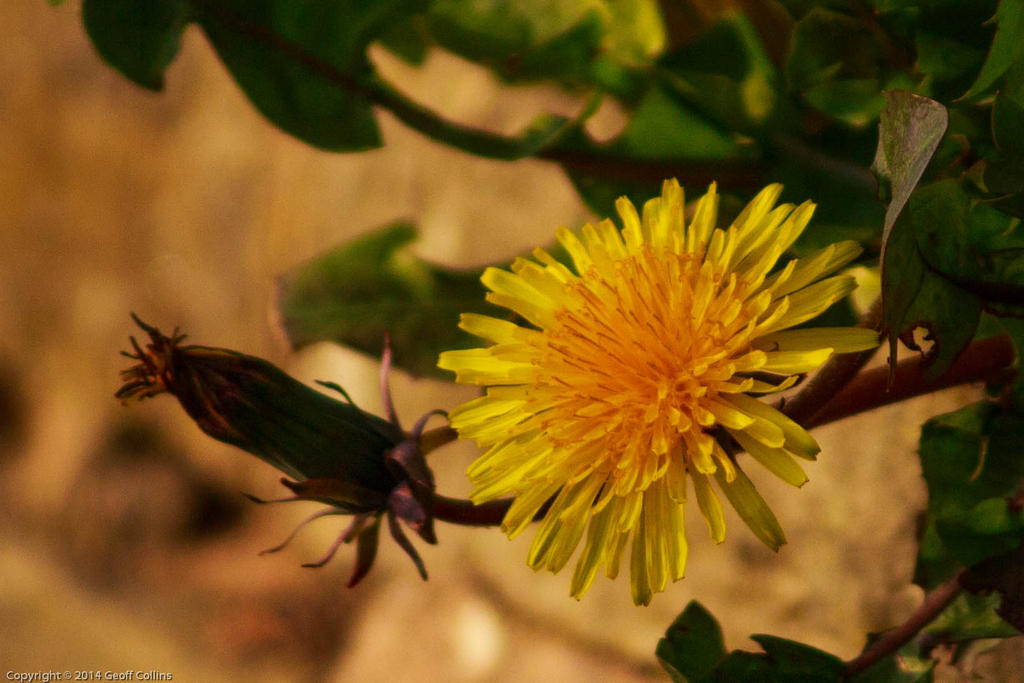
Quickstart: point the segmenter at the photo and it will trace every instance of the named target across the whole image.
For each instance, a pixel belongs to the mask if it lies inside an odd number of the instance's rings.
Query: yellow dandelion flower
[[[697,505],[716,543],[726,536],[719,490],[757,537],[774,550],[786,541],[778,522],[739,465],[718,440],[724,432],[761,465],[791,485],[801,486],[808,478],[793,456],[813,460],[820,447],[802,427],[750,394],[766,394],[790,387],[800,374],[818,368],[831,354],[864,350],[878,344],[874,331],[854,328],[787,329],[817,316],[856,287],[852,276],[832,274],[861,253],[856,242],[841,242],[775,270],[776,262],[809,223],[814,204],[774,206],[782,188],[774,184],[761,191],[726,230],[716,228],[718,200],[714,184],[696,203],[689,225],[684,218],[684,193],[676,181],[665,181],[661,196],[645,203],[641,216],[625,197],[616,204],[623,228],[608,220],[583,226],[580,236],[562,227],[556,237],[571,256],[575,272],[540,248],[504,269],[488,268],[481,277],[491,302],[514,311],[529,324],[521,325],[480,314],[463,314],[461,328],[494,344],[488,347],[441,353],[439,367],[454,371],[458,382],[487,387],[485,395],[458,407],[449,418],[461,437],[475,440],[486,452],[468,468],[474,503],[512,495],[514,499],[501,528],[513,538],[545,510],[527,559],[531,568],[561,570],[586,536],[571,583],[571,594],[578,599],[591,585],[600,566],[614,579],[630,539],[631,597],[640,605],[684,575],[687,551],[683,512],[691,481]]]

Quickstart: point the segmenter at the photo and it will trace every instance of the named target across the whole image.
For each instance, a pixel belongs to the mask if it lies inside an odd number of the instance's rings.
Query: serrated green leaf
[[[935,347],[929,352],[927,371],[933,377],[943,373],[972,339],[982,309],[978,297],[930,269],[921,255],[918,230],[923,233],[939,229],[964,234],[969,213],[969,201],[954,181],[944,181],[917,190],[891,230],[883,248],[883,327],[890,340],[893,358],[897,337],[913,348],[918,347],[911,335],[916,327],[925,327]]]
[[[921,631],[931,634],[945,643],[963,642],[978,639],[1011,637],[1019,634],[1018,630],[1002,619],[996,612],[1001,600],[997,595],[973,595],[969,593],[961,593],[935,620]]]
[[[375,355],[380,352],[385,335],[389,334],[396,364],[414,373],[443,377],[448,375],[435,368],[439,351],[473,347],[478,342],[458,328],[459,314],[463,312],[495,312],[486,305],[478,271],[456,271],[429,264],[417,258],[405,248],[415,237],[414,227],[401,223],[383,228],[360,239],[333,249],[279,277],[277,304],[284,329],[293,347],[299,348],[317,341],[335,341]]]
[[[674,681],[699,681],[705,678],[726,655],[722,633],[717,621],[700,603],[692,600],[667,630],[665,636],[659,640],[656,650],[657,657]]]
[[[162,90],[164,71],[176,55],[180,46],[181,35],[188,19],[188,7],[184,0],[160,2],[149,0],[83,0],[82,13],[84,26],[98,53],[110,64],[140,86],[153,90]]]
[[[976,100],[988,94],[1007,71],[1024,58],[1024,0],[1000,0],[994,19],[997,26],[996,34],[984,64],[976,80],[962,99]]]

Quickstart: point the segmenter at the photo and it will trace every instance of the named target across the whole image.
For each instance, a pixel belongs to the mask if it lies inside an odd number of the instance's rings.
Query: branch
[[[436,494],[433,499],[431,511],[434,519],[467,526],[495,526],[500,524],[512,503],[512,499],[502,499],[477,505],[467,500],[455,499]]]
[[[902,624],[884,633],[864,650],[859,656],[847,663],[844,672],[844,677],[852,677],[886,656],[896,651],[903,645],[908,642],[924,627],[938,616],[959,594],[963,589],[960,582],[968,570],[963,570],[957,575],[928,594],[919,608]]]
[[[926,377],[920,359],[912,358],[901,362],[896,366],[893,390],[887,391],[890,370],[888,366],[874,368],[862,373],[801,422],[804,427],[811,428],[879,407],[961,384],[994,380],[1008,373],[1015,359],[1013,344],[1006,335],[973,342],[952,365],[948,371],[933,381]]]
[[[871,349],[860,352],[836,356],[829,360],[804,388],[791,398],[780,402],[777,406],[782,412],[795,421],[805,426],[807,421],[812,417],[857,375],[874,354],[877,349]],[[882,320],[882,305],[879,297],[857,323],[860,328],[878,329]]]

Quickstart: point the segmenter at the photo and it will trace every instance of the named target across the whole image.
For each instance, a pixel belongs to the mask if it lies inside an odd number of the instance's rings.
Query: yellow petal
[[[732,482],[726,481],[725,476],[716,472],[715,479],[740,517],[760,540],[773,550],[777,550],[786,542],[784,534],[776,518],[748,478],[742,471],[738,469],[736,478]]]
[[[725,538],[725,522],[721,503],[711,487],[708,477],[699,473],[693,473],[692,477],[699,507],[708,526],[711,538],[717,544],[723,542]]]
[[[807,475],[789,453],[783,449],[775,449],[766,447],[758,441],[747,436],[741,431],[730,431],[737,442],[747,453],[767,469],[787,483],[798,487],[803,485],[808,479]]]

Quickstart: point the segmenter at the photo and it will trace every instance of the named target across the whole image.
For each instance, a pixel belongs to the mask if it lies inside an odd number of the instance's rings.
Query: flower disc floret
[[[723,443],[725,433],[755,460],[788,483],[799,486],[808,479],[795,458],[813,459],[820,448],[806,430],[754,396],[783,390],[835,353],[864,350],[878,343],[874,331],[852,328],[788,329],[813,318],[850,293],[856,284],[849,275],[832,275],[861,253],[856,242],[837,243],[807,258],[776,264],[810,221],[814,204],[774,206],[782,188],[774,184],[759,192],[727,229],[716,228],[718,200],[714,184],[695,204],[687,223],[683,191],[675,181],[666,181],[661,196],[646,202],[641,215],[625,197],[616,202],[622,228],[607,220],[583,226],[579,235],[562,227],[555,235],[572,259],[571,269],[540,248],[507,269],[487,268],[482,277],[488,300],[519,315],[524,325],[474,313],[462,315],[462,329],[493,343],[488,347],[442,353],[438,366],[455,372],[457,382],[486,387],[485,395],[456,409],[449,417],[460,435],[488,450],[468,468],[475,503],[514,496],[502,528],[513,537],[545,510],[527,560],[531,567],[560,571],[583,541],[570,592],[579,598],[592,583],[601,565],[613,579],[629,544],[632,599],[644,605],[671,580],[683,578],[687,556],[683,508],[691,489],[715,543],[725,539],[720,490],[759,539],[776,550],[785,538],[773,514]]]

